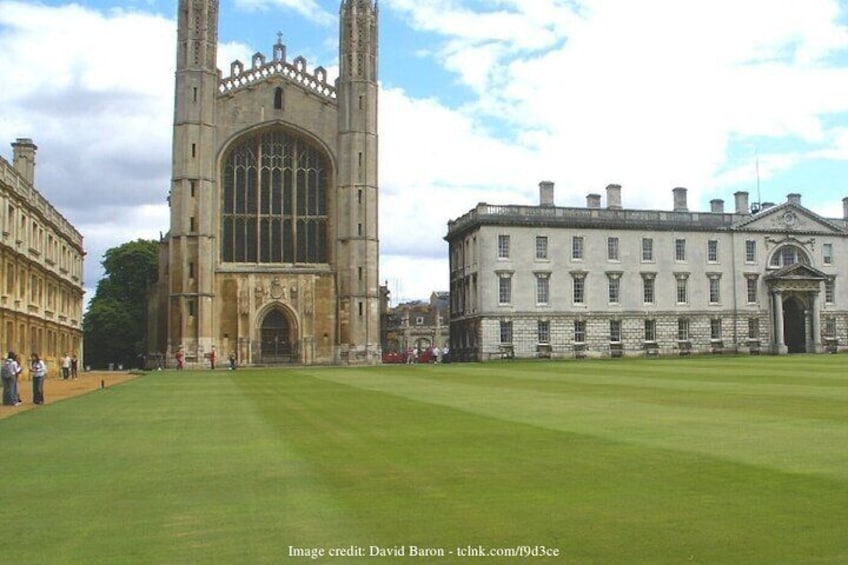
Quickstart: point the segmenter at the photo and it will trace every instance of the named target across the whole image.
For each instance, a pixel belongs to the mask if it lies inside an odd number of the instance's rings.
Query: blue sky
[[[602,193],[609,182],[621,184],[624,207],[671,209],[673,187],[688,187],[690,210],[709,210],[709,199],[722,198],[731,209],[734,191],[747,190],[756,201],[758,169],[761,200],[780,203],[790,191],[802,193],[804,205],[828,217],[842,217],[842,198],[848,195],[848,8],[840,1],[711,0],[380,0],[381,279],[388,280],[395,300],[426,298],[432,290],[448,289],[446,223],[480,203],[536,204],[540,180],[556,182],[556,205],[583,206],[587,192]],[[176,0],[92,0],[27,2],[0,0],[0,153],[9,161],[14,138],[31,136],[38,146],[36,186],[84,234],[87,250],[85,284],[92,290],[101,274],[99,263],[105,250],[136,237],[155,238],[168,229],[167,195],[169,180]],[[302,55],[336,75],[338,0],[221,0],[219,65],[226,73],[234,57],[247,62],[256,50],[268,54],[281,31],[290,57]]]

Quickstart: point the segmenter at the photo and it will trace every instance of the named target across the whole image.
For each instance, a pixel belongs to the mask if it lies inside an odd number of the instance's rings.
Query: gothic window
[[[283,109],[283,90],[280,86],[275,89],[274,100],[274,109],[279,110]]]
[[[224,160],[222,179],[223,195],[222,208],[222,258],[224,262],[272,263],[326,263],[328,222],[327,203],[330,171],[327,159],[321,151],[304,140],[280,130],[264,130],[248,136],[233,146]]]

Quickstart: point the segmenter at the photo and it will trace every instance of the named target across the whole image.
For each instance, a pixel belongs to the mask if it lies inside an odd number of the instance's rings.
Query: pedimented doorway
[[[814,353],[821,351],[820,321],[821,315],[820,311],[821,289],[828,276],[808,264],[796,263],[766,275],[765,279],[769,289],[772,329],[771,351],[778,354],[791,353]]]

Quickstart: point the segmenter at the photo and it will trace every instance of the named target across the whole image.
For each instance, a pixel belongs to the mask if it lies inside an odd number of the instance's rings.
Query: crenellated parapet
[[[319,65],[312,73],[308,71],[306,59],[302,56],[296,57],[291,63],[286,60],[286,46],[279,41],[274,47],[273,58],[269,63],[264,54],[257,52],[252,56],[250,68],[246,69],[244,65],[239,59],[231,62],[229,75],[220,79],[219,84],[219,94],[230,94],[277,76],[282,76],[309,89],[320,96],[332,100],[336,100],[336,88],[327,81],[327,70]]]

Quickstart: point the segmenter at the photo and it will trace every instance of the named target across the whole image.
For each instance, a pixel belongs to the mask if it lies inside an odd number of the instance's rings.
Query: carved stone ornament
[[[245,315],[249,313],[250,309],[249,298],[249,294],[248,289],[244,288],[239,291],[238,306],[240,315]]]
[[[798,222],[798,218],[794,211],[786,211],[782,216],[782,220],[784,224],[788,227],[794,227]]]
[[[285,292],[284,288],[276,276],[271,282],[271,286],[269,292],[271,299],[278,300],[284,297]]]

